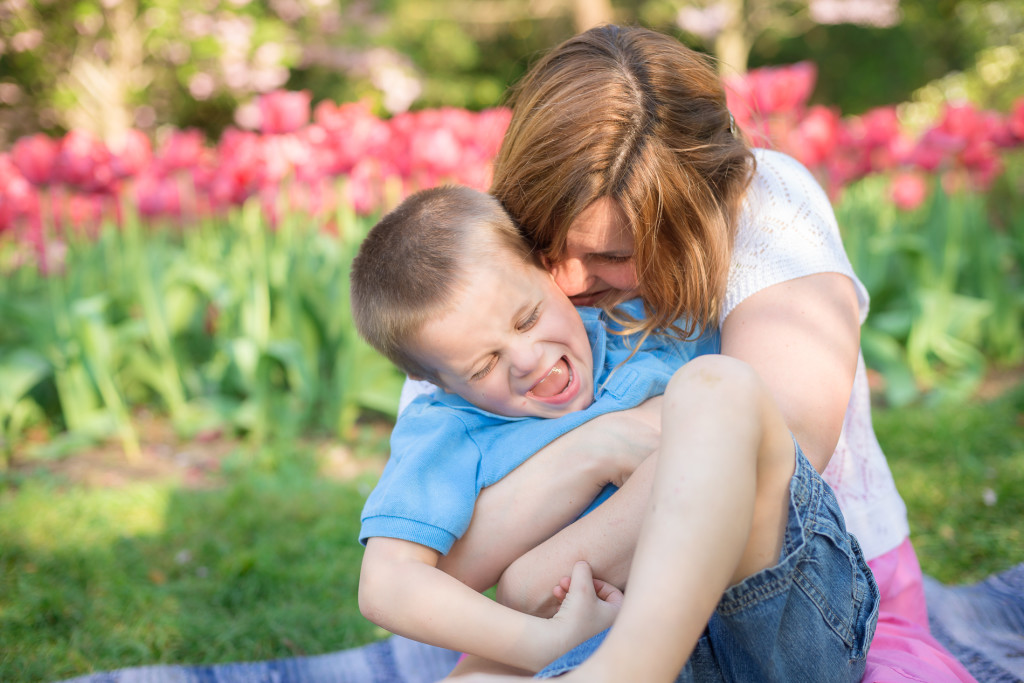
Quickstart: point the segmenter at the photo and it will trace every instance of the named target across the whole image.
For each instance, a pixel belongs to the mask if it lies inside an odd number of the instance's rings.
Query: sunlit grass
[[[282,449],[279,456],[238,456],[228,464],[227,486],[216,490],[186,490],[167,484],[138,484],[116,489],[67,489],[48,479],[31,479],[0,497],[0,681],[52,681],[92,671],[152,663],[203,663],[265,659],[326,652],[365,643],[380,634],[357,613],[355,595],[361,551],[356,540],[359,511],[371,483],[363,480],[343,484],[317,476],[310,454]],[[52,522],[64,518],[64,527]]]

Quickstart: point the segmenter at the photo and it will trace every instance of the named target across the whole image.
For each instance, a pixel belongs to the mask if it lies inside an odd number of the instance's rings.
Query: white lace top
[[[868,293],[853,271],[844,249],[832,207],[823,190],[806,168],[790,157],[775,151],[755,150],[758,165],[740,217],[721,320],[745,298],[772,285],[811,274],[833,272],[845,274],[855,282],[858,296],[861,323],[866,319],[869,305]],[[864,361],[861,354],[839,442],[823,477],[834,489],[850,531],[855,534],[867,558],[871,559],[897,547],[909,534],[906,508],[896,488],[884,455],[877,441],[871,420],[871,407]]]
[[[755,150],[758,167],[745,201],[738,228],[721,320],[747,297],[774,284],[817,273],[836,272],[849,276],[856,285],[862,323],[867,317],[869,301],[867,290],[855,275],[844,249],[831,204],[817,181],[799,162],[777,151]],[[855,534],[869,560],[897,547],[909,534],[906,510],[873,430],[865,364],[861,355],[838,446],[823,476],[835,491],[849,530]],[[400,410],[419,394],[433,392],[436,388],[429,383],[407,380],[403,387]]]

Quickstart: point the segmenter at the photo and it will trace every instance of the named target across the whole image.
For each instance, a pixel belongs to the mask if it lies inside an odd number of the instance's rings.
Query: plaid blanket
[[[458,654],[396,636],[379,642],[331,654],[258,662],[195,666],[148,666],[92,674],[72,679],[68,683],[431,683],[447,675],[457,660]],[[932,631],[935,637],[960,659],[980,683],[1024,683],[1024,563],[976,584],[965,586],[945,586],[927,577],[925,585]]]
[[[976,584],[964,586],[945,586],[926,576],[925,589],[932,635],[947,647],[981,683],[1018,683],[1024,680],[1024,563]]]

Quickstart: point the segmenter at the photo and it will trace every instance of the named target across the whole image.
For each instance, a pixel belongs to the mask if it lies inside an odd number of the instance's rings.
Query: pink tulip
[[[209,188],[210,199],[214,206],[220,208],[243,202],[258,190],[262,176],[265,170],[261,154],[260,136],[253,132],[236,129],[228,129],[223,135],[217,149],[218,163],[210,181]]]
[[[890,195],[893,201],[898,208],[905,211],[911,211],[919,207],[924,201],[928,194],[927,184],[920,174],[903,172],[896,175],[892,180],[890,186]]]
[[[111,146],[112,157],[111,166],[114,173],[117,178],[133,177],[143,171],[150,163],[152,159],[152,148],[148,137],[139,130],[132,129],[125,132],[117,142]]]
[[[806,166],[813,167],[821,164],[835,152],[840,140],[841,128],[839,114],[834,110],[817,104],[808,110],[807,114],[799,123],[790,136],[788,147],[796,158]]]
[[[64,204],[68,228],[79,231],[81,234],[94,235],[104,216],[104,195],[92,193],[73,193],[68,196]]]
[[[315,183],[333,174],[336,160],[336,156],[329,144],[329,134],[320,124],[311,124],[302,129],[295,134],[305,150],[305,160],[293,169],[299,182],[310,183]]]
[[[110,190],[115,178],[111,163],[111,155],[105,144],[90,133],[79,130],[71,130],[63,139],[57,161],[57,175],[60,180],[85,192],[102,192]]]
[[[757,68],[750,71],[740,79],[730,79],[728,84],[734,92],[734,97],[745,107],[737,107],[747,110],[751,116],[768,116],[774,114],[795,114],[805,107],[815,85],[817,74],[817,68],[813,63],[805,61],[786,66]]]
[[[460,145],[454,133],[450,128],[440,127],[432,129],[421,129],[414,132],[409,141],[409,153],[412,166],[418,169],[428,171],[440,177],[450,176],[460,165],[462,158]]]
[[[0,233],[11,228],[23,218],[38,214],[38,192],[16,167],[10,155],[6,154],[0,154]]]
[[[23,137],[16,141],[11,152],[12,161],[25,179],[37,186],[45,186],[55,181],[55,168],[60,150],[60,142],[40,133],[27,137]]]
[[[190,169],[200,164],[203,160],[205,151],[203,135],[200,131],[192,129],[174,131],[162,144],[157,154],[158,162],[163,172],[169,173],[174,171]]]
[[[135,200],[141,215],[149,217],[180,216],[182,208],[182,200],[179,185],[175,178],[167,177],[148,173],[144,173],[138,177],[134,187],[135,193]]]
[[[328,159],[328,172],[335,174],[348,173],[360,160],[369,156],[379,158],[385,155],[392,136],[391,126],[373,115],[368,104],[363,102],[347,103],[339,106],[331,102],[324,101],[318,104],[314,112],[314,121],[324,130],[326,137],[324,150],[329,153]]]
[[[277,90],[263,95],[259,97],[260,129],[264,134],[280,134],[294,132],[308,123],[310,115],[310,106],[312,95],[309,91],[295,91]]]
[[[489,160],[494,158],[497,154],[503,141],[505,133],[511,120],[511,109],[504,107],[481,110],[476,119],[476,125],[475,138],[483,156]]]

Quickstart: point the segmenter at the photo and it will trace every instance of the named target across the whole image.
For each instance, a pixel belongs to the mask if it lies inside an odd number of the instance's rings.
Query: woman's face
[[[617,202],[609,197],[602,197],[590,204],[571,225],[567,237],[565,254],[557,261],[546,260],[545,265],[552,274],[558,287],[578,306],[592,306],[607,298],[630,298],[638,293],[638,285],[634,263],[634,242],[633,235],[625,215]]]

